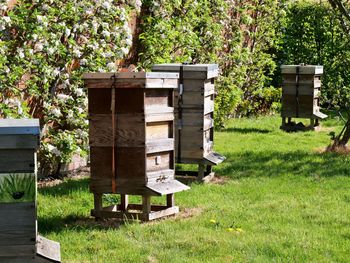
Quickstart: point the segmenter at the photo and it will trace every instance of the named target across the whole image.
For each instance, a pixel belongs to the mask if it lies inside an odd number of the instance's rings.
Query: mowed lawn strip
[[[120,225],[114,221],[99,223],[89,216],[90,210],[93,206],[93,197],[88,188],[88,178],[76,180],[67,180],[60,185],[39,189],[39,231],[45,236],[61,243],[63,262],[269,262],[273,261],[290,262],[350,262],[350,157],[342,155],[321,153],[323,148],[330,143],[329,131],[339,131],[341,123],[334,119],[323,122],[323,130],[319,132],[286,133],[279,130],[280,117],[261,117],[252,119],[237,119],[230,121],[227,128],[215,134],[215,150],[226,156],[227,160],[214,170],[222,179],[215,184],[202,185],[192,184],[192,190],[176,194],[176,202],[182,211],[178,216],[145,224],[129,222]],[[119,198],[107,195],[104,202],[111,203]],[[155,202],[165,202],[159,198],[155,198]],[[131,198],[136,202],[140,198]]]

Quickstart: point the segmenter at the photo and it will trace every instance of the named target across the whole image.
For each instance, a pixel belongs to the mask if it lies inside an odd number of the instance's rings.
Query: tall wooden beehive
[[[89,113],[89,128],[91,171],[90,189],[94,193],[95,201],[95,208],[91,213],[97,217],[113,217],[138,216],[144,220],[149,220],[178,212],[178,207],[174,206],[173,194],[189,188],[174,179],[174,90],[178,84],[178,74],[171,73],[119,72],[121,73],[92,73],[84,75],[85,84],[88,89]],[[122,201],[119,206],[103,208],[101,202],[102,193],[120,193]],[[168,202],[166,207],[150,206],[150,196],[161,196],[166,194]],[[143,195],[143,206],[128,204],[126,195]],[[134,214],[127,211],[133,209],[143,210],[141,214]]]
[[[0,262],[60,262],[60,249],[58,243],[46,239],[37,235],[36,186],[36,151],[39,146],[39,120],[35,119],[1,119],[0,122]]]
[[[282,124],[281,129],[287,130],[310,129],[316,128],[319,124],[319,120],[328,117],[320,111],[319,103],[321,83],[321,77],[323,73],[323,66],[305,65],[282,65],[281,69],[283,81],[282,86]],[[310,119],[310,126],[306,127],[301,124],[296,124],[290,120],[293,118],[305,118]]]
[[[199,164],[198,172],[181,171],[177,171],[177,175],[190,175],[194,174],[198,180],[210,180],[214,174],[212,171],[212,166],[221,163],[225,158],[219,154],[213,151],[214,133],[214,104],[215,90],[214,81],[220,72],[217,64],[159,64],[153,66],[153,71],[162,72],[174,72],[179,73],[179,88],[176,92],[176,101],[175,105],[176,111],[176,162],[187,164]]]

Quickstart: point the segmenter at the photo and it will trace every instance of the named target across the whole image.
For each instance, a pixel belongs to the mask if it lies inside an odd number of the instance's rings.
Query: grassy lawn
[[[279,130],[280,117],[260,117],[262,118],[232,120],[226,130],[216,133],[215,150],[226,156],[227,160],[215,169],[216,173],[226,179],[224,184],[191,185],[192,190],[176,194],[176,201],[182,211],[178,216],[146,224],[128,222],[119,226],[115,221],[99,224],[89,217],[89,212],[93,205],[93,198],[88,189],[88,179],[68,180],[59,185],[39,190],[39,231],[46,237],[60,242],[63,262],[313,262],[350,262],[350,157],[340,155],[320,153],[320,149],[330,143],[328,134],[330,130],[340,130],[340,123],[333,119],[323,122],[324,130],[320,132],[286,133]]]

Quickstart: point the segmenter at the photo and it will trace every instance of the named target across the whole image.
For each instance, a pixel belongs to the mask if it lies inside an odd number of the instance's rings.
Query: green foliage
[[[65,1],[39,0],[28,0],[20,1],[11,7],[7,1],[0,0],[0,116],[6,118],[33,117],[40,118],[44,129],[43,140],[39,157],[41,171],[45,170],[49,173],[53,172],[59,162],[69,162],[74,152],[83,155],[87,155],[87,117],[86,113],[87,99],[80,77],[83,72],[101,71],[116,71],[116,61],[122,59],[129,53],[129,49],[132,43],[132,37],[128,22],[129,13],[139,1],[122,4],[118,1],[107,0],[101,1],[86,0],[82,1],[69,0]]]
[[[298,64],[302,63],[320,65],[324,65],[324,75],[322,81],[322,105],[326,107],[343,107],[348,108],[350,99],[350,53],[349,38],[343,31],[336,14],[327,2],[323,1],[294,1],[289,6],[279,49],[280,52],[278,58],[280,64]]]
[[[2,174],[0,177],[0,203],[3,202],[7,203],[10,202],[30,202],[35,200],[36,188],[36,179],[34,174]]]
[[[221,70],[221,75],[217,82],[218,96],[216,102],[216,125],[223,126],[228,117],[238,110],[238,115],[245,115],[269,112],[272,107],[279,100],[271,101],[276,96],[264,97],[270,93],[263,90],[270,86],[271,76],[275,68],[275,63],[270,52],[277,44],[277,34],[278,20],[284,17],[280,2],[276,0],[265,1],[263,5],[258,0],[242,1],[210,1],[206,0],[200,1],[168,1],[156,0],[154,1],[144,1],[142,32],[140,36],[141,50],[139,58],[141,67],[150,68],[153,63],[177,62],[210,63],[218,63]]]

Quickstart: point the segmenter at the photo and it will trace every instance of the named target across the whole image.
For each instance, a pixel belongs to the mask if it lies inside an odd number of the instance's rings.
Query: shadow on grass
[[[92,217],[87,217],[75,215],[70,215],[63,217],[52,215],[54,216],[50,216],[40,217],[38,219],[39,232],[44,235],[52,233],[58,233],[66,230],[71,231],[81,232],[95,230],[117,229],[121,227],[120,226],[125,224],[125,222],[116,220],[111,220],[97,221]]]
[[[88,191],[89,189],[89,178],[82,178],[84,179],[74,180],[70,179],[59,184],[54,186],[41,188],[39,190],[40,194],[44,196],[61,196],[68,195],[73,192],[78,191]]]
[[[227,159],[223,165],[217,167],[216,171],[222,175],[237,179],[247,177],[275,177],[287,174],[290,174],[300,176],[316,176],[321,177],[344,176],[350,176],[350,161],[349,157],[343,155],[328,153],[309,153],[301,151],[288,152],[286,153],[272,151],[270,152],[257,152],[247,151],[240,154],[225,154]]]
[[[227,128],[220,131],[225,132],[231,132],[244,134],[253,133],[266,134],[272,132],[272,131],[267,129],[251,128],[246,128],[230,127],[231,128]]]

